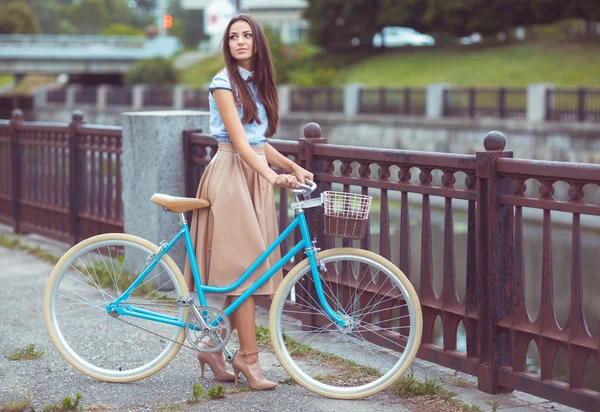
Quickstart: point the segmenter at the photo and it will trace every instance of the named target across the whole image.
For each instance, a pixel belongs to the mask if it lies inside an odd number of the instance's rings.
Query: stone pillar
[[[35,90],[34,99],[34,108],[36,108],[45,107],[47,103],[47,96],[48,90],[46,86],[40,86]]]
[[[183,145],[183,131],[193,129],[209,132],[209,113],[196,111],[150,111],[148,112],[127,112],[122,115],[123,134],[122,171],[124,222],[124,232],[142,237],[156,244],[162,241],[169,242],[179,231],[179,214],[165,211],[159,206],[149,200],[154,193],[162,193],[177,196],[185,196],[185,169]],[[181,240],[169,253],[183,272],[185,260],[185,245]]]
[[[535,122],[541,122],[547,120],[547,112],[549,107],[552,107],[554,101],[547,102],[547,94],[549,90],[554,90],[554,85],[547,83],[540,83],[538,84],[532,84],[527,86],[527,120]]]
[[[66,100],[65,104],[67,108],[74,108],[75,106],[75,102],[76,92],[79,87],[78,85],[68,85],[66,88]]]
[[[107,105],[107,99],[109,88],[111,86],[105,85],[100,85],[97,89],[97,99],[96,106],[97,110],[101,111],[106,109]]]
[[[181,110],[185,108],[185,94],[186,86],[182,85],[176,85],[173,90],[173,109],[176,110]]]
[[[291,112],[291,96],[292,86],[288,85],[279,85],[278,88],[279,110],[280,119]]]
[[[437,84],[430,84],[427,86],[426,97],[426,113],[427,117],[432,118],[440,118],[444,116],[444,95],[445,91],[450,89],[450,85],[446,83],[441,83]]]
[[[359,111],[360,101],[360,93],[364,86],[361,84],[347,84],[344,88],[344,114],[348,117],[352,117],[356,115]]]
[[[138,110],[143,109],[144,103],[144,92],[147,86],[143,85],[134,85],[132,89],[132,109],[134,110]]]

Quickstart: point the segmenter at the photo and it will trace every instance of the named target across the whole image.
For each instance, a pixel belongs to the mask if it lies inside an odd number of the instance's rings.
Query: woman
[[[197,196],[211,201],[211,208],[195,211],[190,226],[203,285],[228,286],[237,280],[240,276],[278,236],[273,187],[294,188],[307,179],[313,179],[313,175],[281,154],[268,143],[268,138],[275,134],[279,122],[277,93],[274,67],[263,30],[253,17],[243,14],[233,18],[229,23],[223,37],[223,52],[226,67],[214,77],[209,88],[210,122],[211,133],[218,141],[218,150],[203,174]],[[237,382],[238,373],[242,371],[252,389],[272,389],[277,384],[263,378],[255,336],[255,301],[250,297],[232,314],[231,324],[238,332],[240,348],[232,361],[234,376],[226,370],[224,358],[221,353],[197,353],[203,376],[204,364],[208,364],[218,380]],[[281,258],[278,249],[260,266],[244,284],[227,296],[226,305],[242,293]],[[283,277],[280,270],[254,294],[272,295]],[[289,170],[293,174],[276,174],[267,163]],[[185,276],[191,291],[193,284],[189,263],[186,263]]]

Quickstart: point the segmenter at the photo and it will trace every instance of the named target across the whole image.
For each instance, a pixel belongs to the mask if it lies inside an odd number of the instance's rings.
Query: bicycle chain
[[[125,320],[120,317],[113,316],[113,318],[142,330],[156,336],[167,340],[192,350],[195,352],[200,352],[195,348],[182,342],[181,343],[175,340],[159,334],[155,332],[133,323]],[[175,303],[157,303],[141,302],[129,301],[125,301],[121,304],[133,304],[143,306],[171,307],[185,307]],[[196,305],[197,308],[202,308],[202,306]]]

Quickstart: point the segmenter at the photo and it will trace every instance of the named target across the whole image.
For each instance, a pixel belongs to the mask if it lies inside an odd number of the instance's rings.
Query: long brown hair
[[[260,123],[258,116],[258,110],[248,83],[244,81],[239,72],[237,60],[232,56],[229,46],[229,34],[231,26],[237,21],[245,21],[251,26],[254,51],[254,72],[251,78],[256,87],[258,97],[264,106],[268,121],[268,126],[265,135],[269,137],[273,136],[277,130],[279,119],[279,104],[276,85],[276,76],[271,54],[263,29],[254,17],[246,14],[241,14],[232,18],[227,26],[222,40],[225,65],[229,75],[233,91],[237,104],[242,106],[243,110],[242,124],[248,124],[254,122]]]

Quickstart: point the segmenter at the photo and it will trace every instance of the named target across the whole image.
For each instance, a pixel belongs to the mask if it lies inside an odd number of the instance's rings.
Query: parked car
[[[462,37],[459,39],[459,43],[463,45],[469,45],[479,43],[482,41],[482,36],[478,33],[472,33],[472,34],[468,36]]]
[[[381,33],[377,33],[373,38],[373,43],[374,47],[390,47],[413,46],[433,46],[435,42],[432,36],[421,33],[411,28],[405,27],[393,27],[389,26],[382,29]]]

